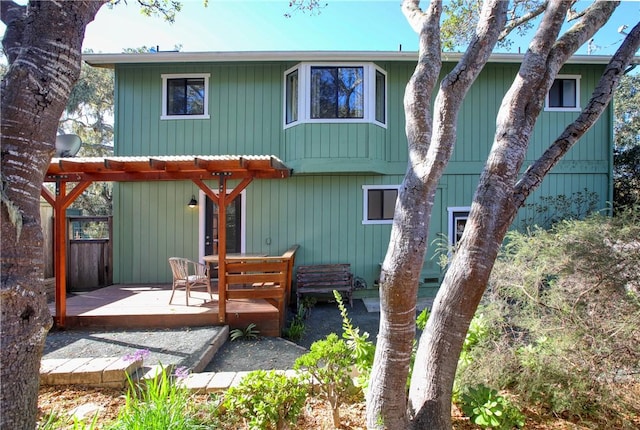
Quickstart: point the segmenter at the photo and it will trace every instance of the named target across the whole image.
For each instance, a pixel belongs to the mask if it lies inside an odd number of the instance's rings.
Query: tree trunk
[[[39,212],[41,185],[55,147],[56,130],[70,92],[79,75],[81,59],[81,48],[85,29],[104,2],[100,1],[70,2],[30,2],[26,7],[2,1],[2,21],[8,26],[2,42],[9,62],[9,68],[1,83],[2,174],[1,217],[2,251],[1,260],[1,315],[2,339],[0,377],[0,428],[33,429],[36,423],[40,360],[46,335],[52,323],[43,286],[44,260]]]
[[[486,1],[476,32],[477,36],[458,66],[443,80],[433,110],[438,113],[433,121],[434,132],[432,138],[430,100],[441,66],[440,56],[439,23],[441,3],[433,2],[426,14],[420,10],[417,1],[405,1],[403,10],[412,26],[420,35],[420,49],[417,67],[406,89],[405,96],[406,131],[409,149],[409,167],[399,191],[392,228],[390,245],[382,268],[380,292],[381,310],[380,326],[367,401],[367,424],[369,428],[408,429],[406,388],[415,330],[417,292],[420,274],[426,252],[430,217],[438,182],[452,153],[456,135],[457,116],[464,96],[477,77],[488,58],[506,21],[506,1]]]
[[[459,248],[452,260],[436,298],[425,330],[421,337],[412,377],[409,400],[416,413],[412,423],[414,428],[451,429],[451,397],[457,363],[467,330],[486,287],[497,254],[506,233],[523,201],[517,199],[514,192],[519,171],[526,154],[530,135],[543,104],[544,98],[563,63],[607,21],[617,4],[606,2],[595,5],[585,15],[580,26],[576,26],[555,43],[568,8],[569,2],[550,2],[536,35],[522,63],[519,74],[503,101],[498,117],[495,141],[475,194],[471,210]]]

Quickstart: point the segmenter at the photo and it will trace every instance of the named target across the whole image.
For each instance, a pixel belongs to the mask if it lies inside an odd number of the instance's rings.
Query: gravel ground
[[[52,330],[47,337],[42,358],[106,357],[123,356],[144,349],[149,350],[149,356],[145,359],[145,363],[194,367],[206,348],[220,331],[221,327],[194,327],[190,328],[154,330],[89,331],[83,330]],[[306,330],[303,338],[296,343],[280,338],[260,338],[256,340],[238,341],[227,341],[218,351],[203,371],[247,371],[261,369],[291,369],[296,358],[307,352],[313,342],[322,339],[332,332],[342,335],[342,318],[335,302],[317,302],[305,321]],[[352,308],[347,305],[348,312],[354,326],[359,327],[361,332],[368,332],[374,342],[378,331],[379,312],[368,312],[362,300],[356,299]]]
[[[144,362],[148,364],[156,364],[182,366],[192,368],[217,334],[221,331],[221,327],[190,327],[192,328],[149,330],[93,331],[79,330],[51,330],[47,336],[42,359],[59,358],[102,357],[116,357],[134,353],[138,350],[149,350],[149,355]]]
[[[261,369],[266,370],[282,370],[291,369],[296,359],[307,352],[313,342],[325,338],[329,333],[333,332],[341,336],[342,332],[342,318],[336,302],[317,302],[305,321],[305,333],[302,339],[296,343],[280,338],[261,338],[257,340],[243,340],[229,341],[224,344],[206,367],[204,371],[248,371]],[[368,312],[362,300],[356,299],[353,304],[353,308],[347,307],[348,313],[353,325],[359,327],[361,332],[369,332],[369,339],[374,341],[378,331],[379,319],[379,312]]]

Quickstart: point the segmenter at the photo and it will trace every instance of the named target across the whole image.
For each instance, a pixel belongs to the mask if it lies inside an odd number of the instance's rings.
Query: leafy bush
[[[349,318],[347,309],[339,292],[334,290],[333,292],[337,305],[340,310],[342,318],[342,326],[343,330],[342,337],[346,340],[346,344],[350,351],[353,364],[358,372],[358,385],[364,388],[367,387],[369,378],[373,364],[375,353],[375,345],[369,339],[369,332],[360,333],[360,329],[353,326],[351,319]]]
[[[598,193],[592,192],[585,188],[584,191],[574,192],[568,197],[564,194],[553,196],[544,196],[540,197],[538,202],[525,205],[524,210],[528,215],[522,222],[524,229],[539,227],[547,229],[552,227],[557,223],[566,220],[580,220],[585,218],[597,210],[599,203]]]
[[[283,373],[272,370],[268,372],[263,370],[249,372],[237,386],[230,387],[225,394],[222,405],[227,415],[241,416],[250,430],[261,430],[282,429],[288,424],[294,424],[301,412],[307,397],[308,387],[298,376],[288,376]]]
[[[354,386],[350,372],[352,361],[351,351],[344,340],[338,338],[337,334],[331,333],[323,340],[316,341],[312,344],[309,352],[297,358],[294,364],[294,369],[307,371],[312,383],[317,384],[321,397],[328,402],[332,412],[334,426],[338,428],[340,424],[340,416],[339,409],[344,400],[353,390]]]
[[[479,310],[484,316],[487,326],[487,341],[477,343],[469,352],[470,361],[459,369],[457,384],[469,386],[481,382],[500,389],[507,389],[523,402],[542,405],[553,413],[568,417],[597,420],[597,415],[611,418],[640,413],[640,405],[622,401],[621,381],[638,381],[637,371],[640,360],[640,349],[631,346],[640,344],[640,334],[637,324],[640,319],[639,285],[640,281],[640,214],[628,212],[610,219],[596,214],[582,221],[562,221],[550,230],[536,230],[528,234],[510,233],[493,271],[489,287]]]
[[[515,427],[520,428],[524,427],[525,421],[524,415],[503,396],[499,395],[497,391],[481,384],[474,387],[468,388],[462,396],[462,410],[465,415],[469,417],[474,424],[484,428],[501,429],[508,430]]]

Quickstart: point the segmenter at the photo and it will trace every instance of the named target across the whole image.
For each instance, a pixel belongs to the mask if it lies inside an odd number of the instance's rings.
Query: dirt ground
[[[322,302],[315,305],[306,321],[306,332],[302,339],[296,343],[280,338],[263,338],[258,340],[226,342],[204,371],[241,371],[261,369],[290,369],[297,357],[305,353],[313,342],[323,338],[331,332],[341,334],[342,320],[336,304]],[[124,404],[124,390],[100,389],[80,386],[68,387],[44,387],[40,389],[39,403],[40,413],[44,414],[56,411],[62,415],[67,415],[80,406],[93,405],[100,410],[101,423],[116,418],[118,411]],[[599,429],[604,430],[635,429],[640,428],[640,417],[629,417],[596,424],[577,421],[569,421],[561,417],[551,417],[538,411],[529,410],[524,412],[528,419],[525,428],[536,430],[558,430],[562,429],[583,430]],[[310,399],[294,429],[309,430],[332,429],[330,409],[326,404],[315,399]],[[354,308],[347,308],[353,325],[370,334],[370,339],[375,340],[378,330],[379,314],[375,312],[368,312],[361,300],[354,300]],[[342,424],[340,428],[348,430],[365,429],[365,403],[361,402],[341,407]],[[454,430],[468,430],[477,428],[454,407],[452,411],[453,426]],[[640,400],[640,384],[629,385],[627,401]],[[194,397],[194,402],[206,402],[209,396],[199,395]]]

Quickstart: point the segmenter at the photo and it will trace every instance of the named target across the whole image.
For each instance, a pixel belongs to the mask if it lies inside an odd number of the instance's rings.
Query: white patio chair
[[[173,274],[172,293],[169,303],[171,305],[176,289],[184,288],[186,295],[186,305],[189,306],[189,297],[192,289],[202,287],[206,287],[207,291],[210,295],[210,299],[213,300],[211,285],[210,274],[208,265],[199,263],[185,258],[173,257],[168,259]]]

